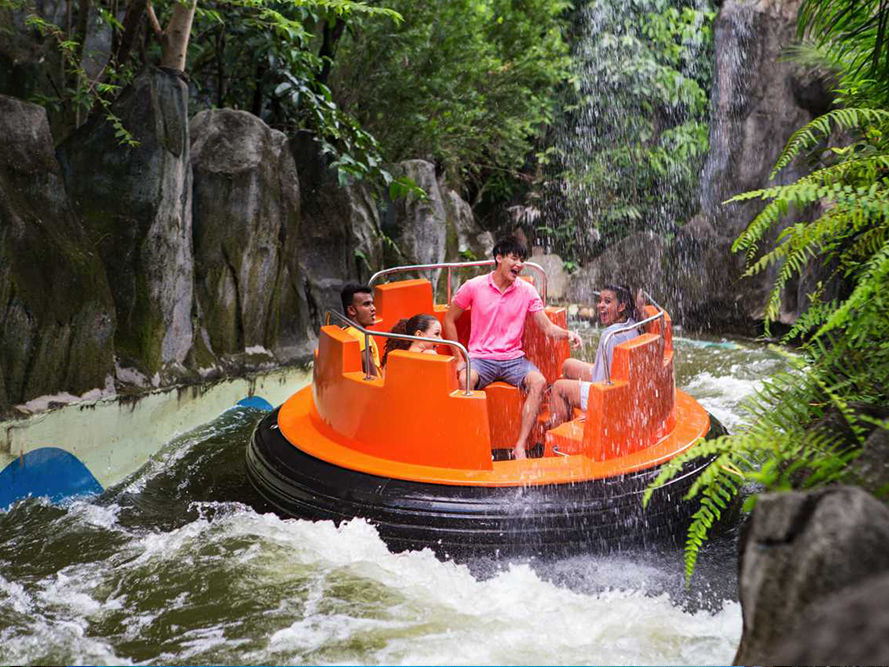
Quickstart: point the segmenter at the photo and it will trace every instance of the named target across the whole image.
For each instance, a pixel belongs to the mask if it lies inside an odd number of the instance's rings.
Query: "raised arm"
[[[578,348],[582,346],[582,341],[579,335],[575,332],[561,327],[552,322],[546,314],[544,310],[538,310],[532,314],[533,319],[547,337],[555,339],[568,339],[572,348]]]

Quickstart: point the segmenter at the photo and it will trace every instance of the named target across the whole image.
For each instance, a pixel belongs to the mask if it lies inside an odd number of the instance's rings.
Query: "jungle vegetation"
[[[111,111],[114,99],[143,67],[150,63],[186,72],[192,96],[191,112],[216,106],[247,110],[287,133],[312,131],[343,181],[361,177],[389,187],[391,196],[405,192],[412,184],[392,178],[385,165],[417,156],[434,161],[454,185],[477,198],[490,191],[503,198],[527,181],[542,137],[554,118],[559,87],[568,78],[568,51],[565,34],[571,4],[566,0],[452,0],[436,3],[390,0],[72,0],[52,6],[33,0],[0,0],[1,28],[8,36],[31,39],[52,64],[37,81],[27,84],[29,98],[47,107],[58,142],[93,114],[101,113],[114,125],[123,144],[135,141]]]
[[[712,26],[716,6],[709,0],[633,0],[629,2],[589,2],[578,8],[575,16],[571,84],[564,92],[560,118],[546,157],[548,182],[544,190],[543,223],[539,231],[545,244],[555,248],[566,259],[579,261],[633,232],[646,228],[668,236],[694,212],[698,178],[709,144],[709,95],[712,71]]]
[[[746,405],[747,426],[735,434],[700,443],[665,469],[654,486],[675,475],[687,459],[712,456],[713,461],[687,494],[701,502],[689,529],[686,547],[686,575],[689,579],[709,531],[736,498],[750,489],[772,491],[809,488],[837,482],[858,483],[885,500],[889,495],[889,479],[867,475],[855,460],[869,455],[868,437],[878,428],[889,428],[889,200],[889,6],[878,0],[803,0],[798,25],[801,42],[791,56],[832,70],[838,80],[833,109],[792,134],[772,173],[772,177],[796,158],[815,155],[815,166],[796,182],[739,194],[729,201],[761,199],[766,205],[734,243],[734,251],[745,253],[749,276],[775,265],[779,267],[766,310],[767,325],[777,319],[782,294],[791,279],[812,270],[820,278],[810,296],[809,308],[782,340],[799,346],[788,371],[767,380]],[[755,503],[756,493],[745,500],[748,509]],[[774,243],[767,240],[774,230],[780,230]]]

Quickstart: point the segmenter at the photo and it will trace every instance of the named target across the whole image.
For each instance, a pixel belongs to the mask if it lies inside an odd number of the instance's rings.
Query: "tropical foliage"
[[[550,157],[555,166],[553,182],[559,189],[554,210],[549,210],[542,235],[565,256],[585,256],[642,227],[668,234],[691,213],[698,175],[708,147],[708,120],[711,67],[713,4],[707,1],[669,0],[635,0],[588,3],[578,14],[576,30],[583,36],[576,41],[574,85],[565,108],[565,131],[556,140],[557,151]]]
[[[769,379],[747,404],[747,427],[737,434],[699,444],[664,470],[655,486],[674,476],[686,460],[703,456],[714,460],[688,494],[701,502],[692,522],[686,546],[686,574],[690,577],[700,549],[710,529],[748,482],[769,490],[810,487],[840,480],[856,481],[850,462],[860,454],[868,433],[878,426],[886,428],[885,407],[889,401],[889,144],[889,111],[885,107],[889,69],[886,62],[885,32],[889,9],[885,4],[805,0],[800,15],[800,26],[823,55],[821,61],[837,63],[840,86],[837,102],[844,105],[807,124],[790,138],[771,176],[811,149],[821,151],[820,165],[796,182],[737,195],[731,201],[761,199],[768,202],[734,244],[734,250],[746,253],[749,276],[775,265],[779,267],[766,310],[767,324],[777,318],[782,294],[790,279],[815,266],[823,277],[809,295],[810,307],[783,340],[801,340],[799,357],[791,357],[791,370]],[[759,254],[770,230],[781,230],[772,246]],[[830,137],[846,137],[844,145],[823,150]],[[876,492],[889,493],[888,479]]]
[[[452,183],[466,184],[476,203],[487,194],[503,200],[534,173],[534,148],[554,116],[558,86],[569,76],[569,56],[565,36],[568,0],[452,0],[424,3],[413,0],[389,0],[386,4],[404,16],[403,23],[375,22],[345,36],[330,79],[335,98],[379,140],[385,155],[392,161],[418,157],[435,161]]]
[[[343,179],[368,177],[388,186],[392,195],[417,189],[406,179],[395,179],[385,170],[377,141],[337,105],[325,81],[333,50],[329,27],[348,23],[356,28],[375,21],[395,24],[402,19],[397,12],[355,0],[203,0],[199,3],[179,3],[175,0],[131,0],[125,3],[107,3],[100,0],[68,1],[66,21],[62,22],[35,0],[1,0],[0,10],[14,12],[60,63],[61,77],[49,72],[49,85],[34,94],[34,100],[52,111],[61,136],[84,122],[89,114],[99,110],[114,124],[122,143],[136,142],[113,114],[111,105],[123,88],[146,63],[164,63],[165,34],[161,27],[185,7],[194,15],[188,47],[189,78],[196,108],[223,106],[249,110],[277,128],[290,132],[306,129],[313,132]],[[110,35],[111,48],[87,49],[91,36]]]

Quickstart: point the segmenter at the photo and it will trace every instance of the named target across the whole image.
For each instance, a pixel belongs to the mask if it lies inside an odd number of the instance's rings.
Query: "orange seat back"
[[[357,451],[405,463],[475,470],[492,469],[486,397],[482,391],[467,396],[457,389],[456,362],[452,356],[421,354],[398,350],[389,356],[384,378],[365,380],[361,367],[358,341],[333,325],[321,328],[314,372],[313,393],[316,417],[336,433],[346,446]]]
[[[665,350],[664,337],[651,333],[646,333],[614,347],[611,375],[612,384],[596,383],[591,384],[583,437],[583,448],[586,454],[595,460],[604,460],[629,454],[652,445],[665,436],[674,427],[675,383],[673,365],[673,350]]]

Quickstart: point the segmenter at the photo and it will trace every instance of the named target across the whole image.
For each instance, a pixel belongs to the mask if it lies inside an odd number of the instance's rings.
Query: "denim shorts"
[[[479,379],[476,389],[482,389],[493,382],[500,380],[520,388],[524,379],[529,372],[540,370],[525,357],[521,356],[517,358],[508,360],[479,359],[471,358],[471,368],[478,373]]]

